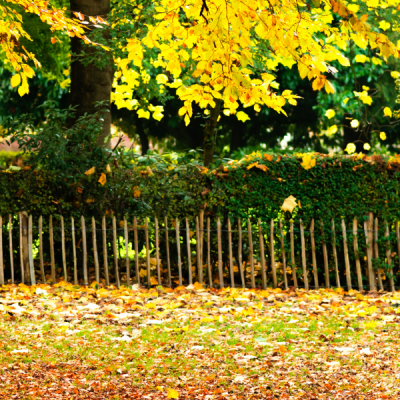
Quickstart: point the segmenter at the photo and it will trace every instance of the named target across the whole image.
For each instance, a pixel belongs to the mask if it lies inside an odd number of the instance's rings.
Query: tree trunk
[[[149,141],[146,133],[144,129],[143,124],[140,118],[137,118],[136,129],[138,135],[140,140],[141,148],[141,153],[142,155],[146,155],[148,150],[149,150]]]
[[[205,127],[204,132],[204,140],[203,144],[204,152],[204,166],[209,166],[212,161],[215,147],[215,130],[217,126],[222,100],[218,99],[215,99],[216,106],[210,111],[210,117]]]
[[[75,37],[71,39],[71,50],[72,54],[71,73],[70,102],[72,106],[77,106],[75,120],[86,113],[92,114],[96,111],[95,102],[102,101],[107,101],[109,106],[114,71],[111,52],[103,53],[100,48],[89,45],[85,45],[84,41]],[[85,16],[85,20],[88,21],[88,16],[100,16],[104,19],[106,19],[110,10],[110,0],[70,0],[70,4],[71,12],[80,12]],[[110,136],[111,120],[111,112],[104,113],[104,120],[102,132],[98,139],[99,146],[110,146],[109,139],[105,144],[105,139]],[[107,60],[105,64],[102,68],[92,63],[85,65],[79,60],[74,59],[83,52],[88,57],[93,57],[94,54],[98,55],[99,64],[104,58]],[[111,36],[103,24],[103,37],[107,39]],[[75,121],[70,121],[71,126]]]

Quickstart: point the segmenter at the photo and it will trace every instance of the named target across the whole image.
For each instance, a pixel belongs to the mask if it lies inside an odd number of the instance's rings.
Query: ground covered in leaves
[[[257,399],[400,399],[400,293],[346,292],[341,289],[312,291],[292,290],[205,289],[200,285],[171,289],[117,288],[79,287],[62,282],[54,286],[40,285],[33,287],[9,285],[0,287],[0,399]]]

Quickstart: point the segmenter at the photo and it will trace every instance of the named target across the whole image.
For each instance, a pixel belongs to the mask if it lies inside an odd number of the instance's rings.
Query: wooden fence
[[[393,271],[393,257],[400,254],[400,239],[398,222],[388,223],[379,220],[370,213],[363,224],[354,219],[349,226],[343,219],[338,227],[333,220],[329,225],[313,220],[306,228],[301,220],[296,224],[290,221],[234,220],[205,217],[203,211],[194,219],[179,220],[165,217],[162,221],[150,218],[117,221],[116,217],[102,217],[101,222],[92,217],[89,221],[82,216],[79,221],[69,218],[50,216],[45,223],[42,216],[35,218],[22,212],[5,218],[0,217],[0,284],[21,282],[33,284],[49,281],[53,283],[62,278],[66,281],[88,285],[92,281],[117,284],[162,285],[166,286],[199,283],[213,287],[242,287],[271,286],[285,289],[291,286],[308,288],[331,287],[344,287],[348,289],[395,290],[395,275]],[[397,253],[392,253],[391,246],[397,242]],[[125,255],[121,260],[121,247]]]

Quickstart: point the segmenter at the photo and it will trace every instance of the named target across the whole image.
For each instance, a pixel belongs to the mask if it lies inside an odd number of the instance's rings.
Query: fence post
[[[75,218],[71,217],[71,226],[72,242],[73,252],[74,272],[74,284],[77,285],[78,283],[77,262],[76,249],[75,232],[74,219]],[[39,223],[40,239],[40,243],[42,243],[41,236],[41,228],[42,230],[41,219],[43,217],[40,217]],[[40,249],[41,253],[41,267],[43,267],[43,260],[42,245]]]
[[[146,253],[146,257],[147,277],[147,284],[149,288],[151,285],[150,266],[150,253],[149,238],[148,221],[148,217],[145,217],[145,237]]]
[[[378,218],[375,218],[374,240],[374,246],[375,258],[379,263],[379,258],[378,239],[379,228],[378,223]],[[382,278],[381,274],[381,270],[379,267],[377,270],[378,278],[378,282],[380,290],[383,290]]]
[[[241,275],[242,287],[245,288],[245,275],[243,270],[242,253],[242,231],[241,220],[242,219],[238,218],[238,264],[239,270]]]
[[[294,229],[293,222],[291,219],[290,224],[290,236],[291,254],[292,274],[295,288],[297,289],[298,287],[297,275],[295,261],[294,239]]]
[[[347,289],[350,290],[352,289],[351,278],[350,265],[348,247],[347,240],[346,227],[344,219],[342,219],[342,229],[343,237],[344,253],[345,261],[346,275]]]
[[[273,219],[271,219],[270,224],[270,246],[271,264],[271,268],[273,276],[273,284],[275,289],[277,286],[277,278],[275,260],[275,256],[274,251],[275,253],[274,246],[274,223]]]
[[[186,230],[187,248],[188,259],[189,279],[189,285],[193,285],[192,274],[191,255],[190,240],[190,228],[188,218],[186,218]]]
[[[102,229],[103,249],[103,259],[105,275],[106,285],[108,286],[110,285],[109,280],[108,262],[107,251],[107,237],[106,220],[104,215],[102,218]]]
[[[22,212],[19,212],[19,248],[20,258],[21,278],[21,282],[24,283],[25,279],[24,280],[25,271],[25,267],[24,248],[24,240],[23,235],[22,220],[23,220],[22,216]]]
[[[11,276],[11,283],[14,284],[14,260],[13,251],[12,232],[12,217],[10,213],[9,218],[9,244],[10,258]]]
[[[250,260],[251,278],[251,282],[252,288],[255,288],[255,283],[254,268],[254,264],[253,245],[252,234],[250,218],[248,218],[248,236],[249,246]]]
[[[358,223],[356,218],[354,218],[353,223],[353,244],[355,256],[356,266],[358,285],[359,291],[363,291],[362,277],[361,268],[358,249]]]
[[[124,239],[125,243],[126,259],[126,278],[128,288],[130,284],[130,268],[129,249],[129,240],[128,233],[127,220],[125,216],[124,217]]]
[[[229,258],[230,273],[231,283],[231,287],[234,288],[235,286],[234,278],[233,263],[232,243],[232,239],[231,222],[229,216],[228,218],[228,234]]]
[[[283,229],[282,220],[279,220],[280,233],[281,237],[281,243],[282,259],[284,278],[284,282],[285,290],[288,289],[288,282],[286,266],[286,254],[285,249],[284,234]]]
[[[115,214],[112,219],[113,239],[113,243],[114,261],[115,273],[115,277],[117,288],[121,287],[120,286],[119,276],[118,263],[117,241],[117,236],[116,219]]]
[[[31,283],[32,285],[36,285],[36,279],[34,269],[33,255],[32,248],[33,244],[32,235],[32,216],[31,214],[28,218],[28,250],[29,264]]]
[[[308,290],[309,290],[309,286],[307,273],[306,262],[305,242],[305,241],[303,224],[301,218],[300,221],[300,227],[301,241],[302,261],[304,280],[305,289]]]
[[[368,221],[364,221],[364,227],[366,244],[367,252],[367,259],[369,282],[370,290],[376,290],[376,286],[372,264],[372,239],[371,241],[372,233],[372,227],[371,214],[370,217]]]
[[[0,285],[4,285],[4,267],[3,248],[3,219],[0,215]]]
[[[179,284],[181,287],[182,283],[182,270],[181,253],[180,242],[180,238],[179,221],[177,217],[176,219],[176,234],[177,246],[178,264],[179,280]]]
[[[221,225],[220,218],[218,218],[217,223],[218,243],[218,264],[219,278],[220,288],[224,288],[223,268],[222,255],[222,249],[221,230]]]
[[[204,210],[202,209],[199,214],[200,232],[200,258],[201,274],[202,280],[204,279],[203,274],[203,270],[204,254],[203,249],[204,251]]]
[[[208,267],[209,283],[210,288],[214,287],[213,286],[213,282],[212,278],[213,278],[212,274],[211,257],[211,234],[210,223],[210,219],[208,216],[207,221],[207,263]]]
[[[330,276],[328,259],[327,248],[325,239],[324,228],[324,224],[322,220],[320,222],[321,229],[322,243],[322,245],[324,262],[325,280],[325,286],[326,288],[330,288]]]
[[[157,271],[158,285],[161,285],[161,276],[160,267],[159,248],[159,233],[158,224],[158,220],[155,216],[155,237],[156,257],[156,265]]]
[[[171,275],[170,255],[169,248],[169,242],[168,223],[168,219],[166,215],[165,218],[165,232],[166,246],[167,260],[168,278],[168,282],[170,287],[172,286]]]
[[[85,221],[84,216],[81,216],[81,224],[82,234],[83,254],[83,265],[84,281],[84,285],[88,285],[88,278],[87,259],[87,247],[86,232]]]
[[[390,281],[390,288],[393,293],[395,290],[394,280],[393,275],[393,271],[391,253],[390,243],[389,234],[389,229],[387,221],[385,221],[385,237],[387,238],[386,253],[387,262],[390,267],[389,273],[391,274]]]
[[[265,265],[266,265],[265,261],[264,242],[264,236],[262,230],[261,220],[259,217],[258,222],[259,237],[260,251],[261,270],[262,274],[262,286],[265,291],[267,285],[266,278],[266,274]]]
[[[65,236],[64,223],[64,219],[62,215],[61,218],[61,227],[62,245],[62,259],[63,265],[64,279],[66,283],[68,280],[66,263],[66,259],[65,242]]]
[[[92,232],[93,250],[94,256],[95,272],[96,282],[100,283],[100,272],[98,256],[97,245],[96,225],[96,222],[93,216],[92,218]]]
[[[52,284],[56,283],[55,263],[54,246],[54,242],[53,223],[53,219],[52,215],[50,215],[49,224],[50,248],[51,264],[51,274]]]
[[[42,279],[42,283],[44,284],[46,283],[46,279],[44,269],[43,250],[43,219],[41,215],[39,218],[39,246],[40,264],[40,268]]]
[[[135,259],[136,277],[138,286],[140,286],[140,280],[139,261],[138,241],[138,232],[137,221],[137,217],[135,216],[133,221],[134,235],[134,243]]]
[[[319,285],[318,274],[316,256],[315,244],[314,229],[315,226],[314,219],[312,219],[310,229],[310,237],[311,241],[312,255],[313,271],[314,279],[315,289],[319,289]]]

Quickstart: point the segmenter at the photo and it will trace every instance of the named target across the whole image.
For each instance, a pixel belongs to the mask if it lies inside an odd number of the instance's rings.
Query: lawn
[[[293,290],[204,289],[201,285],[171,289],[156,287],[149,290],[142,288],[117,288],[80,287],[61,282],[55,286],[39,285],[34,287],[9,285],[0,287],[0,399],[165,399],[169,398],[190,399],[400,399],[400,393],[400,307],[400,293],[346,292],[342,289],[313,291]]]

